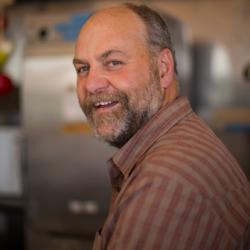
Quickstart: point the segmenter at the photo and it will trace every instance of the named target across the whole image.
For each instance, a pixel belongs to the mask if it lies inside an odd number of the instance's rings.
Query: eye
[[[80,66],[76,66],[76,70],[77,74],[86,74],[88,72],[90,67],[88,66],[90,65],[78,65]]]
[[[114,66],[122,64],[122,62],[117,60],[114,60],[109,63],[113,66]]]
[[[111,60],[107,62],[106,64],[109,68],[113,69],[111,68],[115,68],[123,64],[123,62],[118,60]]]

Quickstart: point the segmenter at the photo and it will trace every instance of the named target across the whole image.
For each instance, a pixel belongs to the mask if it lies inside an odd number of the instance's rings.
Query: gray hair
[[[150,52],[154,55],[155,55],[165,48],[168,48],[171,52],[173,57],[174,63],[174,69],[176,74],[177,72],[177,65],[175,56],[175,52],[173,47],[170,33],[168,27],[166,23],[160,15],[160,14],[145,5],[137,5],[130,3],[125,3],[124,6],[136,14],[142,21],[145,24],[147,35],[146,39],[150,47]]]

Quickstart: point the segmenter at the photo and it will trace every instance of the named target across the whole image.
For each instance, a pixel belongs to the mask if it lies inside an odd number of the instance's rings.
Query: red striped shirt
[[[193,113],[186,98],[180,97],[170,105],[163,108],[120,149],[109,162],[112,187],[112,200],[110,210],[103,228],[97,233],[94,245],[94,250],[129,250],[190,249],[194,250],[207,249],[213,250],[218,249],[243,249],[247,227],[250,222],[250,189],[249,182],[236,161],[226,148],[210,129]]]

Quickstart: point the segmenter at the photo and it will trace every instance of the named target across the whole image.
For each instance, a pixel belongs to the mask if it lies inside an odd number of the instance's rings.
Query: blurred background
[[[105,162],[116,150],[103,144],[92,137],[91,131],[78,105],[75,93],[76,78],[72,62],[75,39],[81,26],[92,12],[101,7],[117,4],[125,1],[89,1],[9,0],[0,0],[0,250],[39,250],[90,249],[95,231],[102,223],[108,209],[110,189]],[[151,1],[133,1],[147,4],[160,12],[169,25],[175,47],[182,94],[188,96],[195,111],[208,123],[236,157],[249,179],[250,176],[250,0],[177,0]]]

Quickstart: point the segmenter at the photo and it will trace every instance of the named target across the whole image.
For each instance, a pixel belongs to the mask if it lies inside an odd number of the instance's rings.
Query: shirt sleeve
[[[195,191],[188,188],[175,181],[165,179],[160,177],[152,179],[146,178],[142,178],[134,184],[132,184],[124,199],[121,200],[117,209],[114,221],[115,225],[107,247],[108,250],[136,250],[140,249],[147,250],[165,250],[169,249],[174,250],[190,249],[195,250],[206,249],[210,250],[219,249],[233,249],[232,239],[229,237],[228,233],[219,216],[213,210],[213,206],[210,201]]]

